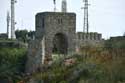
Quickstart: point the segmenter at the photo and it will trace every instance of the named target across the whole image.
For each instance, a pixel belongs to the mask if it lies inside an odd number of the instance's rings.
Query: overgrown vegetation
[[[26,30],[17,30],[15,31],[16,39],[25,43],[29,42],[28,41],[28,40],[33,39],[34,39],[35,33],[35,31],[29,31],[29,32]]]
[[[85,47],[81,47],[80,52],[80,54],[75,54],[71,56],[66,56],[58,58],[50,65],[43,65],[42,69],[35,72],[29,75],[26,75],[24,72],[25,65],[26,59],[27,49],[23,48],[0,48],[0,80],[1,80],[5,79],[13,81],[9,83],[15,83],[19,82],[22,83],[26,83],[32,79],[33,81],[34,79],[34,83],[42,83],[40,82],[49,83],[124,83],[125,81],[125,45],[124,41],[115,41],[107,40],[103,47],[95,47],[89,46],[89,45]]]
[[[124,59],[125,53],[125,45],[124,41],[117,41],[107,40],[104,45],[103,47],[94,47],[87,45],[89,46],[83,47],[80,50],[80,55],[76,55],[66,57],[55,61],[51,66],[47,67],[45,67],[45,71],[41,71],[37,73],[33,73],[31,79],[34,79],[36,83],[37,82],[43,81],[45,83],[124,83],[125,81],[125,57]],[[68,62],[65,60],[69,60],[70,61]],[[72,60],[71,62],[70,60],[71,58]]]
[[[0,81],[5,80],[9,81],[7,80],[14,81],[11,83],[16,83],[17,80],[20,79],[21,76],[24,72],[24,68],[26,60],[26,56],[27,50],[24,48],[13,48],[10,47],[6,48],[0,48]]]
[[[69,58],[75,59],[75,63],[72,64],[67,66],[64,60],[60,60],[58,63],[57,61],[54,63],[49,67],[45,67],[45,70],[37,73],[33,73],[31,79],[35,79],[37,81],[35,81],[36,83],[42,81],[44,81],[44,83],[124,83],[125,81],[125,68],[124,63],[125,65],[125,59],[121,57],[122,58],[118,57],[120,58],[104,61],[102,63],[103,58],[101,57],[100,57],[97,59],[89,59],[89,58],[85,60],[81,55],[75,55]]]

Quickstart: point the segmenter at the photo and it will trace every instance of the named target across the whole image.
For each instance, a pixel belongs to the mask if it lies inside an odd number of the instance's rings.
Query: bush
[[[11,80],[20,79],[21,75],[24,71],[26,58],[27,50],[24,48],[0,48],[0,79],[6,78],[4,79],[10,79],[11,77]]]

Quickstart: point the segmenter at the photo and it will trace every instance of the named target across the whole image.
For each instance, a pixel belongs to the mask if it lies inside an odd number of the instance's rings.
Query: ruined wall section
[[[42,64],[46,64],[46,61],[48,64],[52,58],[52,51],[54,46],[53,43],[54,38],[56,34],[60,33],[66,37],[68,42],[68,48],[67,48],[68,50],[67,55],[72,53],[75,52],[76,40],[75,42],[76,38],[76,15],[74,13],[70,13],[54,12],[41,12],[43,13],[38,13],[36,16],[36,29],[35,40],[33,40],[29,43],[28,52],[28,58],[26,68],[26,72],[31,72],[31,73],[36,71],[40,69]]]
[[[96,46],[100,47],[104,45],[104,40],[102,38],[102,34],[95,32],[86,33],[82,32],[78,32],[76,35],[76,38],[77,46],[75,47],[79,48],[80,46],[84,46],[88,45],[92,46]]]
[[[42,46],[41,41],[36,39],[37,40],[32,40],[29,42],[28,49],[27,61],[26,66],[26,72],[29,73],[37,71],[39,68],[40,70],[40,68],[42,64]]]

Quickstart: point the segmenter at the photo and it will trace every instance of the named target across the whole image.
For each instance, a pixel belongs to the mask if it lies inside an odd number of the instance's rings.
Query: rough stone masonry
[[[36,16],[36,35],[35,40],[30,42],[29,47],[28,55],[28,59],[26,67],[26,71],[29,72],[34,72],[40,68],[42,64],[44,64],[52,60],[52,54],[54,53],[67,54],[71,54],[76,51],[75,50],[76,42],[75,43],[76,35],[76,15],[75,13],[71,13],[55,12],[41,12],[43,13],[38,13]]]

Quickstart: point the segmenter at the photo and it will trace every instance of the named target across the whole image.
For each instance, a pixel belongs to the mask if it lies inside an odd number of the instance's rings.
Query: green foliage
[[[17,39],[24,42],[28,42],[29,39],[33,39],[35,35],[35,31],[29,31],[29,32],[26,30],[17,30],[15,31],[16,39]]]
[[[35,35],[35,31],[29,31],[28,33],[28,37],[31,39],[33,39]]]
[[[124,36],[122,37],[111,38],[111,39],[105,41],[105,47],[108,48],[114,49],[115,47],[115,49],[118,48],[118,49],[121,48],[125,48],[125,42],[124,44],[125,40],[125,37]]]
[[[124,55],[124,42],[112,41],[110,40],[106,42],[104,47],[103,48],[97,47],[92,47],[90,46],[81,48],[82,54],[82,55],[75,54],[71,56],[67,56],[56,58],[56,59],[52,64],[52,65],[43,65],[43,69],[42,71],[33,73],[31,77],[32,78],[39,81],[44,81],[44,83],[123,83],[125,80],[125,58],[120,56],[115,58],[110,57],[110,56],[114,56],[116,52],[119,55]],[[26,59],[26,49],[24,48],[0,48],[0,79],[4,79],[5,78],[10,79],[8,78],[14,79],[15,82],[21,79],[23,80],[22,76],[20,75],[23,73]],[[72,64],[74,65],[66,66],[65,64],[65,60],[68,59],[74,59],[75,61],[76,62]],[[85,54],[88,56],[95,56],[93,57],[88,57],[90,58],[83,57],[84,55]],[[44,66],[45,66],[45,70],[44,71]],[[86,53],[84,53],[85,50]]]
[[[15,31],[16,39],[20,40],[24,42],[28,41],[27,40],[26,36],[28,35],[28,31],[26,30],[17,30]]]
[[[72,56],[65,56],[63,59],[63,57],[58,60],[54,60],[56,61],[44,72],[41,72],[40,75],[38,73],[33,77],[38,80],[41,79],[45,82],[43,83],[124,83],[125,81],[125,62],[125,58],[120,56],[125,52],[124,50],[120,50],[122,49],[122,45],[119,45],[115,48],[113,47],[114,43],[116,47],[116,42],[115,43],[107,42],[107,46],[108,45],[112,48],[109,48],[106,46],[102,48],[98,47],[81,48],[83,49],[81,51],[86,49],[88,51],[86,51],[88,55],[92,55],[96,57],[91,57],[87,58],[83,57],[85,55],[78,55],[76,54]],[[67,58],[71,59],[70,58],[76,59],[76,63],[70,66],[65,66],[64,63],[65,59],[69,59]],[[114,56],[116,52],[120,55],[112,59],[113,54]],[[123,44],[123,42],[119,43],[122,44]],[[111,43],[112,45],[112,46],[110,45]],[[117,43],[118,44],[118,41]]]
[[[125,70],[124,63],[125,60],[121,58],[113,60],[109,63],[108,62],[106,63],[97,64],[93,62],[84,61],[80,55],[73,55],[75,56],[70,56],[70,58],[74,58],[77,59],[77,62],[71,66],[66,67],[63,63],[63,60],[61,60],[62,62],[58,62],[57,64],[55,60],[55,63],[50,66],[52,67],[49,67],[46,71],[39,73],[36,74],[33,78],[37,80],[43,79],[44,83],[118,83],[120,80],[120,82],[124,82],[125,78],[124,71]]]
[[[26,53],[27,53],[25,48],[0,48],[0,79],[5,78],[6,79],[11,78],[12,80],[17,79],[19,79],[21,75],[24,71],[24,69],[26,58]]]

